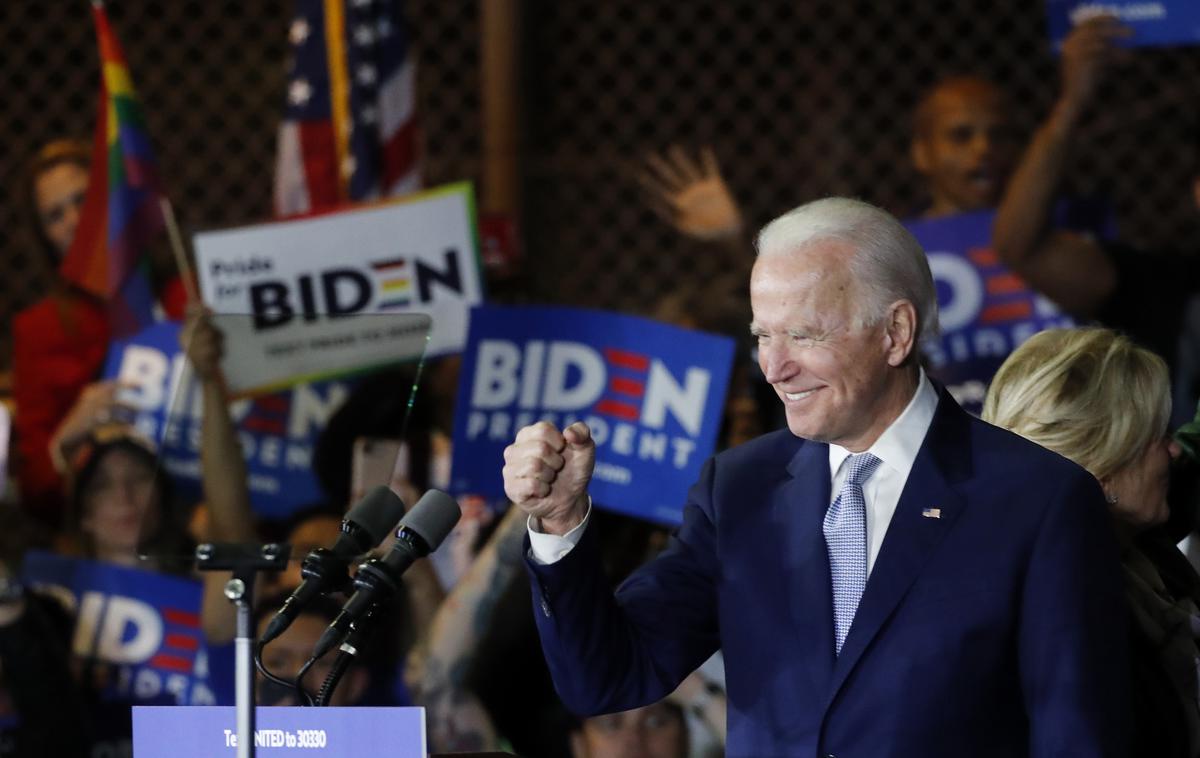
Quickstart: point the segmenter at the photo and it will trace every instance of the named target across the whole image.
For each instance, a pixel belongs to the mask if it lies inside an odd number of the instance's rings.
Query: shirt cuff
[[[527,556],[537,565],[549,565],[557,562],[567,555],[579,542],[590,518],[591,508],[591,501],[589,496],[588,508],[581,523],[561,536],[535,531],[532,515],[527,521],[527,528],[530,539],[530,549]]]

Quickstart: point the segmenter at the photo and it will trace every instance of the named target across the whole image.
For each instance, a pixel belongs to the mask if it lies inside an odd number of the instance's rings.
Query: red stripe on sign
[[[999,264],[999,260],[994,251],[988,248],[973,248],[968,251],[968,256],[976,265],[983,266],[994,266]]]
[[[200,618],[198,614],[171,608],[162,608],[162,614],[164,619],[167,623],[182,626],[196,628],[200,628]]]
[[[1025,282],[1015,274],[1009,273],[988,277],[986,281],[986,290],[989,294],[998,295],[1011,294],[1024,291],[1026,288]]]
[[[643,372],[648,370],[649,360],[646,356],[639,354],[607,347],[604,352],[607,361],[614,366],[630,370]]]
[[[622,377],[613,377],[610,382],[609,388],[611,392],[618,393],[635,397],[642,397],[644,393],[644,383]]]
[[[265,395],[254,399],[253,404],[260,409],[281,413],[288,413],[288,398],[277,395]]]
[[[181,650],[194,651],[198,649],[199,643],[196,638],[188,635],[176,633],[167,633],[164,639],[164,646]]]
[[[393,268],[398,268],[406,266],[406,259],[402,258],[394,259],[371,262],[371,265],[374,270],[381,271]]]
[[[177,656],[161,653],[151,658],[149,662],[151,666],[162,669],[187,673],[191,671],[193,667],[193,661]]]
[[[612,400],[606,399],[597,403],[595,407],[596,412],[632,421],[636,421],[639,417],[639,411],[637,407],[630,404]]]
[[[286,425],[280,420],[249,416],[242,421],[241,427],[248,431],[281,436],[285,435]]]
[[[983,309],[980,315],[980,322],[985,323],[995,323],[1030,317],[1032,313],[1032,305],[1027,302],[1014,302],[989,306]]]

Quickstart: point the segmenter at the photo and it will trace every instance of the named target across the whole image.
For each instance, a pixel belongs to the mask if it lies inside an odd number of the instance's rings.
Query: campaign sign
[[[991,245],[991,232],[995,211],[987,210],[928,220],[910,220],[905,225],[925,249],[937,291],[941,336],[922,345],[932,376],[942,382],[961,405],[972,413],[980,414],[989,383],[1007,356],[1032,335],[1045,329],[1074,326],[1075,322],[1052,302],[1036,292],[999,260]]]
[[[464,344],[468,309],[483,300],[473,199],[469,184],[457,184],[407,197],[318,216],[200,234],[194,238],[198,274],[204,302],[216,313],[248,316],[228,327],[223,367],[232,392],[243,394],[420,357],[459,352]]]
[[[1133,36],[1120,41],[1121,45],[1133,47],[1185,45],[1200,43],[1200,4],[1194,0],[1111,0],[1101,2],[1083,0],[1046,0],[1048,35],[1057,50],[1073,27],[1099,15],[1113,15],[1123,24],[1133,29]]]
[[[324,497],[312,472],[312,455],[319,433],[350,393],[352,385],[344,380],[295,385],[291,390],[233,402],[229,410],[237,426],[247,465],[248,483],[254,510],[265,518],[282,519],[298,509]],[[179,346],[179,323],[160,322],[127,339],[113,341],[102,376],[131,384],[119,394],[121,401],[135,410],[131,422],[143,436],[158,443],[160,462],[185,496],[200,496],[200,464],[202,392]]]
[[[383,752],[396,758],[426,758],[425,713],[421,707],[257,707],[254,738],[257,755],[300,755],[373,756]],[[228,706],[211,706],[186,708],[135,706],[133,710],[133,752],[136,757],[207,758],[237,754],[236,708]]]
[[[733,340],[620,314],[556,307],[483,307],[473,309],[460,377],[453,440],[451,491],[498,498],[504,497],[502,478],[503,451],[522,427],[543,419],[562,429],[578,420],[588,423],[597,447],[595,469],[589,491],[596,505],[663,523],[679,523],[686,493],[716,445],[734,352]]]
[[[31,550],[25,557],[21,576],[25,582],[62,600],[73,611],[76,620],[72,638],[72,654],[87,665],[88,680],[103,700],[168,705],[208,705],[218,702],[209,682],[204,639],[200,623],[201,587],[195,580]]]

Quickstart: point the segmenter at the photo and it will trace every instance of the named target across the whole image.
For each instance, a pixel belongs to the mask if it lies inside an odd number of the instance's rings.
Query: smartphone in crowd
[[[359,437],[354,441],[350,504],[357,503],[371,489],[382,484],[388,485],[410,508],[414,502],[410,476],[410,457],[408,446],[399,439],[372,437]]]

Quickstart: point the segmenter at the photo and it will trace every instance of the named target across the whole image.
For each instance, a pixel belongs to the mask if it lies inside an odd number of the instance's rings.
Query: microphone
[[[313,659],[319,658],[340,642],[354,625],[378,602],[392,596],[398,591],[400,576],[417,560],[434,551],[444,540],[461,517],[461,511],[455,499],[440,490],[429,490],[400,522],[393,547],[383,559],[376,558],[362,564],[354,578],[355,592],[318,641],[313,652]]]
[[[318,548],[311,551],[302,564],[301,572],[304,579],[272,619],[261,638],[260,646],[267,644],[285,631],[299,614],[300,610],[318,595],[345,586],[349,581],[348,567],[351,561],[379,544],[405,512],[405,504],[388,486],[380,485],[371,491],[347,513],[332,549]]]

